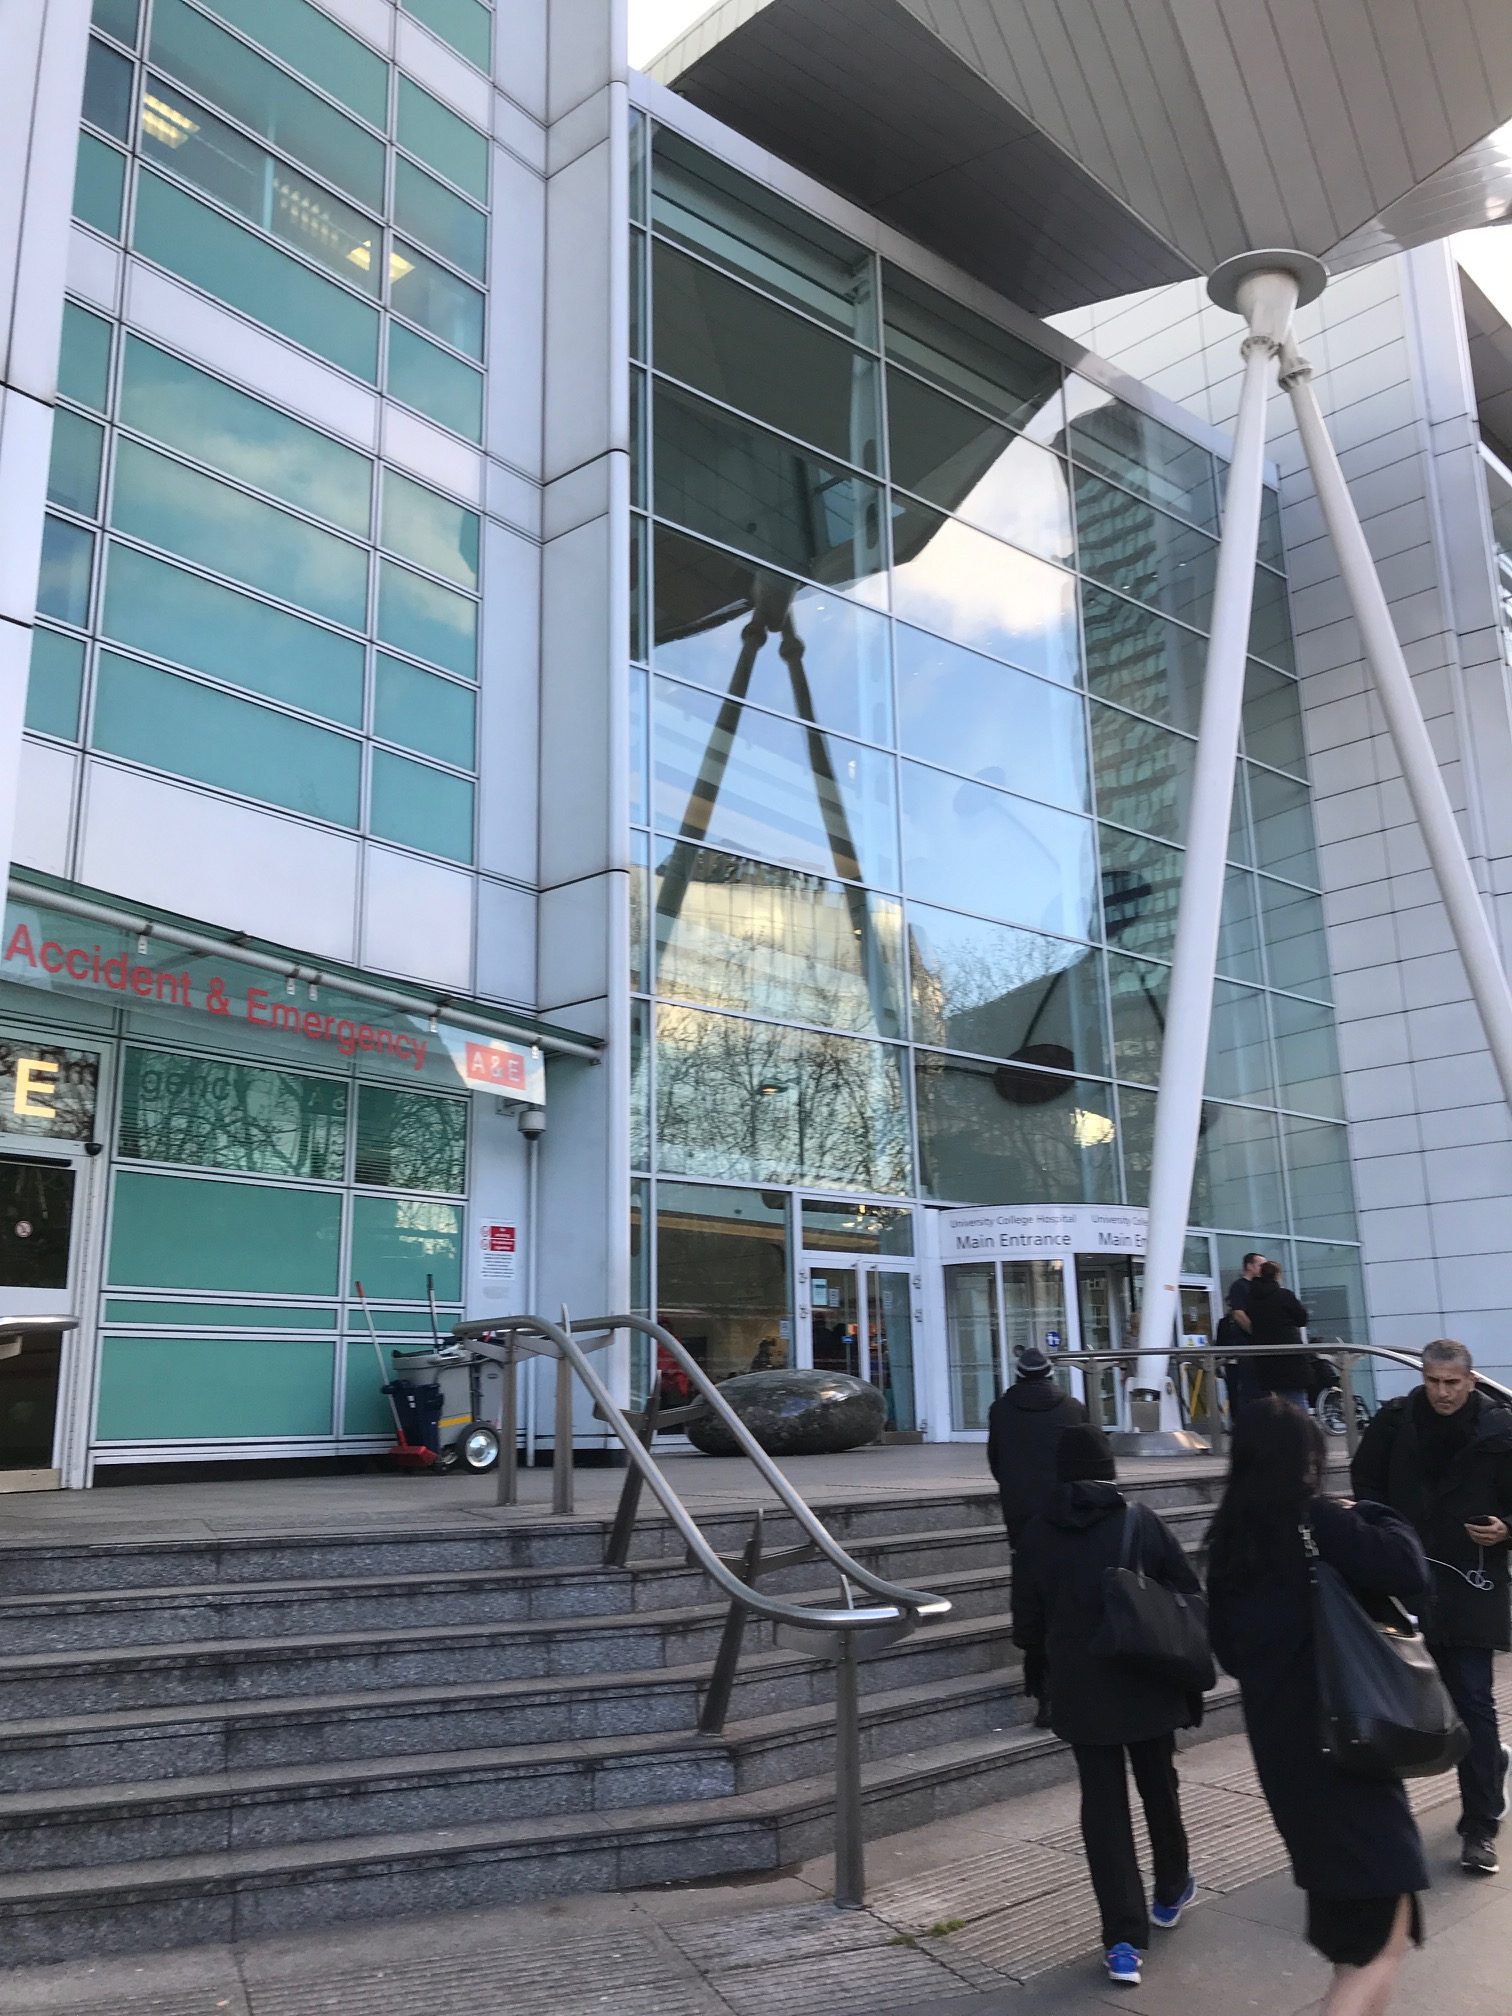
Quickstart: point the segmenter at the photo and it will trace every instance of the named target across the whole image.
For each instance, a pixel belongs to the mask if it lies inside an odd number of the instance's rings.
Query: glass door
[[[854,1264],[811,1266],[809,1280],[810,1361],[814,1369],[843,1373],[864,1378],[863,1362],[861,1290],[858,1269]]]
[[[75,1236],[78,1197],[84,1177],[80,1164],[65,1156],[0,1152],[0,1330],[7,1315],[74,1315],[79,1242]],[[39,1482],[56,1482],[56,1432],[65,1336],[53,1336],[0,1344],[0,1473],[35,1473]]]
[[[1078,1260],[1077,1270],[1082,1349],[1097,1352],[1137,1351],[1137,1334],[1133,1321],[1130,1271],[1126,1263],[1102,1265]],[[1090,1368],[1085,1376],[1086,1403],[1093,1422],[1107,1430],[1127,1426],[1125,1391],[1135,1361],[1132,1355],[1126,1360]]]
[[[951,1400],[951,1430],[958,1435],[986,1432],[989,1407],[1000,1389],[1002,1354],[998,1311],[997,1262],[949,1265],[944,1269],[947,1363]]]
[[[810,1362],[815,1369],[845,1373],[877,1385],[886,1401],[888,1430],[913,1431],[917,1426],[913,1350],[912,1269],[857,1261],[839,1264],[808,1264]]]

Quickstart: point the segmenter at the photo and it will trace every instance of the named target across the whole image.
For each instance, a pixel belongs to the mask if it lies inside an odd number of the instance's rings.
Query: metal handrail
[[[878,1651],[928,1620],[944,1618],[952,1608],[949,1599],[888,1581],[863,1567],[836,1542],[684,1346],[665,1327],[639,1316],[621,1315],[573,1321],[564,1309],[562,1324],[535,1315],[482,1319],[455,1325],[452,1336],[505,1366],[506,1414],[511,1415],[515,1350],[557,1358],[558,1366],[555,1466],[559,1478],[571,1474],[571,1373],[575,1373],[626,1450],[635,1480],[649,1486],[695,1562],[731,1598],[731,1612],[707,1699],[720,1707],[713,1729],[707,1716],[700,1723],[707,1734],[721,1723],[746,1616],[753,1614],[770,1619],[779,1645],[833,1661],[836,1669],[836,1905],[858,1909],[864,1904],[858,1667],[862,1651]],[[621,1331],[640,1332],[667,1350],[688,1376],[709,1412],[718,1419],[800,1527],[807,1540],[782,1558],[788,1563],[823,1556],[840,1573],[843,1607],[805,1605],[761,1592],[753,1586],[762,1558],[762,1513],[739,1565],[734,1567],[711,1545],[650,1452],[649,1435],[621,1410],[575,1334],[596,1338],[599,1349]],[[852,1599],[852,1584],[882,1600],[877,1606],[858,1607]],[[509,1447],[516,1438],[507,1419],[500,1442]],[[570,1510],[570,1495],[554,1492],[557,1508]],[[629,1521],[620,1518],[614,1531],[623,1534]]]

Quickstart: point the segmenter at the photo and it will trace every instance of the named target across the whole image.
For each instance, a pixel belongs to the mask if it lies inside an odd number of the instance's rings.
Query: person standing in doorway
[[[1243,1255],[1240,1273],[1228,1287],[1225,1314],[1216,1343],[1221,1347],[1235,1348],[1251,1344],[1251,1322],[1248,1310],[1251,1288],[1265,1262],[1265,1256],[1257,1251]],[[1240,1359],[1231,1362],[1229,1374],[1230,1418],[1237,1418],[1240,1408],[1260,1394],[1253,1368],[1254,1360]]]
[[[1285,1285],[1278,1263],[1263,1259],[1248,1296],[1247,1311],[1251,1343],[1268,1349],[1270,1355],[1249,1360],[1260,1395],[1276,1394],[1303,1411],[1308,1411],[1308,1365],[1302,1353],[1303,1333],[1309,1320],[1307,1309]]]
[[[1047,1660],[1054,1733],[1072,1745],[1081,1786],[1081,1830],[1099,1909],[1108,1976],[1119,1985],[1138,1985],[1152,1926],[1173,1930],[1196,1893],[1180,1802],[1173,1732],[1201,1722],[1201,1696],[1188,1696],[1178,1682],[1095,1653],[1091,1645],[1103,1618],[1105,1572],[1125,1559],[1126,1521],[1136,1516],[1115,1485],[1116,1469],[1107,1438],[1093,1426],[1071,1426],[1062,1433],[1057,1452],[1057,1484],[1044,1511],[1022,1533],[1013,1584],[1013,1636],[1026,1655],[1042,1653]],[[1176,1537],[1156,1515],[1141,1515],[1136,1559],[1151,1579],[1185,1595],[1200,1587]],[[1142,1802],[1154,1858],[1154,1903],[1144,1892],[1132,1830],[1127,1775],[1130,1767]]]
[[[1500,1870],[1496,1837],[1507,1812],[1512,1755],[1501,1742],[1493,1690],[1493,1654],[1512,1649],[1512,1595],[1509,1591],[1508,1543],[1512,1535],[1512,1412],[1476,1389],[1472,1353],[1458,1341],[1440,1338],[1424,1348],[1422,1384],[1409,1394],[1386,1403],[1367,1427],[1351,1467],[1355,1494],[1390,1506],[1412,1523],[1422,1541],[1433,1573],[1432,1597],[1423,1624],[1430,1649],[1472,1743],[1460,1766],[1462,1867],[1468,1874],[1492,1876]]]
[[[1053,1379],[1051,1359],[1035,1345],[1018,1354],[1016,1380],[993,1402],[988,1415],[987,1461],[997,1485],[1016,1578],[1018,1545],[1031,1520],[1044,1509],[1056,1484],[1056,1454],[1063,1430],[1087,1422],[1087,1409]],[[1050,1711],[1042,1656],[1025,1659],[1025,1689],[1038,1700],[1036,1727],[1050,1727]]]

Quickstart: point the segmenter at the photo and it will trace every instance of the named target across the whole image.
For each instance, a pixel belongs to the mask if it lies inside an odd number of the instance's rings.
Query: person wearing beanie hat
[[[1051,1359],[1033,1343],[1017,1354],[1017,1379],[993,1404],[988,1413],[987,1458],[998,1489],[1010,1550],[1015,1550],[1031,1519],[1042,1510],[1056,1484],[1057,1449],[1064,1431],[1087,1421],[1087,1409],[1053,1380]],[[1037,1727],[1050,1727],[1050,1711],[1044,1685],[1043,1660],[1025,1660],[1026,1692],[1038,1697]]]
[[[1130,1560],[1157,1583],[1191,1597],[1201,1588],[1173,1532],[1147,1508],[1135,1515],[1116,1486],[1116,1465],[1107,1437],[1095,1426],[1078,1423],[1065,1427],[1055,1447],[1056,1483],[1041,1514],[1028,1523],[1015,1554],[1012,1594],[1014,1641],[1026,1655],[1046,1664],[1053,1730],[1073,1748],[1080,1781],[1082,1836],[1099,1906],[1108,1977],[1120,1985],[1137,1985],[1152,1926],[1173,1929],[1195,1892],[1174,1757],[1174,1731],[1201,1721],[1202,1701],[1156,1670],[1113,1660],[1091,1649],[1103,1617],[1105,1572]],[[1144,1810],[1154,1857],[1154,1902],[1144,1892],[1133,1835],[1126,1775],[1131,1766]]]

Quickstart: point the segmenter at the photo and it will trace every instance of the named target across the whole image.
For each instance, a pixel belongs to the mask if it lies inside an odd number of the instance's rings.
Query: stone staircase
[[[647,1519],[627,1570],[602,1566],[606,1521],[581,1519],[390,1533],[0,1547],[0,1966],[286,1933],[320,1925],[780,1868],[831,1845],[834,1699],[829,1668],[774,1646],[769,1625],[750,1619],[724,1734],[699,1736],[695,1720],[726,1612],[704,1575],[687,1567],[670,1526]],[[866,1832],[887,1833],[986,1804],[1066,1775],[1065,1748],[1031,1726],[1009,1637],[1007,1552],[993,1494],[953,1491],[823,1507],[825,1524],[862,1563],[893,1579],[949,1596],[954,1612],[863,1663],[862,1730]],[[1217,1480],[1202,1476],[1127,1487],[1159,1507],[1194,1550],[1209,1518]],[[743,1546],[750,1514],[721,1511],[701,1523],[722,1552]],[[834,1592],[820,1566],[774,1572],[764,1588]],[[1218,1697],[1209,1730],[1235,1727],[1232,1691]],[[797,1537],[781,1515],[767,1520],[771,1548]]]

